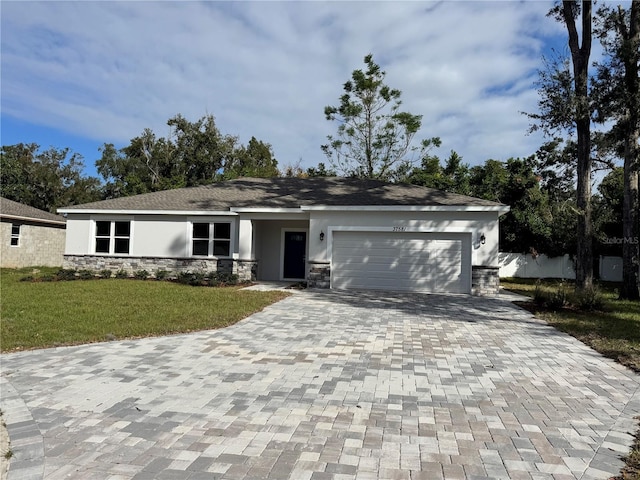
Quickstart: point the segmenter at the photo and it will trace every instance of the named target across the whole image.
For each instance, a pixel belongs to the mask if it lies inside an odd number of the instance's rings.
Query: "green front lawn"
[[[640,373],[640,302],[618,300],[618,293],[615,284],[602,284],[597,287],[603,296],[604,304],[602,311],[589,312],[580,310],[571,305],[558,309],[549,309],[537,305],[532,301],[522,305],[527,309],[556,328],[577,338],[595,350]],[[640,480],[640,430],[636,434],[636,441],[630,454],[626,459],[627,465],[620,478],[624,480]],[[529,279],[501,279],[501,286],[508,290],[533,298],[536,291],[536,281]],[[546,280],[541,282],[538,288],[550,292],[556,292],[561,288],[561,282],[557,280]],[[569,284],[567,290],[571,302],[573,284]]]
[[[582,311],[570,305],[565,308],[554,310],[540,307],[532,303],[526,304],[527,308],[556,328],[577,338],[599,352],[640,373],[640,302],[618,300],[618,294],[615,284],[606,284],[597,286],[604,299],[604,306],[603,311]],[[508,290],[533,298],[536,287],[536,280],[526,279],[501,279],[501,286]],[[543,280],[540,287],[547,291],[555,291],[560,288],[560,280]],[[570,302],[571,300],[573,284],[568,284],[567,289]]]
[[[287,296],[285,292],[277,291],[263,292],[242,290],[238,287],[193,287],[165,281],[120,279],[84,280],[53,282],[20,282],[21,278],[32,274],[33,269],[0,269],[0,350],[4,352],[27,349],[79,344],[125,338],[154,336],[226,327]],[[40,274],[55,273],[56,269],[42,268]]]

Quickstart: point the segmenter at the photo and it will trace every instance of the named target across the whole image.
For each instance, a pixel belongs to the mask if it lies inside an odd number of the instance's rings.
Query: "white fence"
[[[554,278],[575,279],[575,272],[573,264],[568,255],[550,258],[545,255],[540,255],[535,258],[530,254],[508,253],[499,253],[499,277],[540,278]]]
[[[600,272],[600,280],[607,281],[622,282],[622,257],[612,256],[600,256],[599,262]]]
[[[529,254],[509,253],[503,252],[499,254],[499,274],[501,278],[506,277],[531,278],[552,278],[575,279],[575,272],[573,262],[568,255],[550,258],[545,255],[540,255],[534,258]],[[599,278],[604,281],[622,281],[622,257],[601,256],[599,260],[600,272]]]

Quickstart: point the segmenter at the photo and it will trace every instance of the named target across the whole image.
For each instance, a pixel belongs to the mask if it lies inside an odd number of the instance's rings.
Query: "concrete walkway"
[[[306,291],[290,297],[227,329],[159,338],[115,342],[2,355],[1,402],[14,452],[8,479],[261,479],[502,479],[605,479],[618,473],[636,425],[632,418],[640,413],[640,377],[541,322],[507,301],[460,296],[357,294]]]

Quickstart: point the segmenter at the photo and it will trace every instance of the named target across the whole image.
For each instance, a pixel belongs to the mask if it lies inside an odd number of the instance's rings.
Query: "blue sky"
[[[1,1],[1,133],[3,146],[21,142],[68,148],[83,155],[87,174],[96,175],[94,163],[104,142],[123,147],[146,127],[163,137],[169,133],[166,121],[178,113],[193,121],[212,113],[220,130],[246,143],[252,136],[271,144],[281,167],[299,162],[304,169],[326,160],[319,147],[338,126],[324,119],[324,106],[337,104],[343,85],[354,69],[363,67],[363,57],[370,52],[387,73],[387,84],[402,91],[405,110],[424,116],[419,138],[440,136],[444,144],[435,152],[444,158],[453,149],[468,163],[479,164],[490,158],[501,160],[534,153],[543,140],[539,135],[527,135],[529,121],[520,111],[536,112],[537,94],[534,84],[543,54],[552,46],[564,48],[565,34],[560,25],[545,17],[551,1],[339,2],[190,2],[154,1],[39,2]]]

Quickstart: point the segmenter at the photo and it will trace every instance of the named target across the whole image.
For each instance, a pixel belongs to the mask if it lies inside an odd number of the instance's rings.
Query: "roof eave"
[[[511,208],[506,205],[413,205],[374,205],[352,206],[338,206],[321,205],[317,206],[301,206],[301,211],[392,211],[433,212],[437,211],[462,212],[497,212],[501,214],[507,213]]]
[[[225,215],[230,216],[237,216],[237,213],[231,211],[209,210],[153,210],[101,209],[86,209],[65,208],[56,210],[60,213],[65,215],[74,214],[89,214],[120,215],[177,215],[200,216],[221,216]]]
[[[7,214],[3,213],[0,214],[0,218],[15,219],[15,220],[33,222],[44,223],[58,225],[66,225],[66,220],[52,220],[33,217],[17,215]]]
[[[506,205],[428,205],[362,205],[358,206],[348,205],[317,205],[313,206],[302,206],[294,208],[246,207],[232,207],[228,210],[138,210],[116,209],[84,209],[66,208],[58,209],[58,213],[66,215],[73,214],[131,215],[178,215],[201,216],[235,216],[241,213],[302,213],[310,211],[394,211],[429,212],[497,212],[501,215],[509,211],[510,207]]]
[[[244,213],[290,213],[301,214],[305,212],[302,207],[289,208],[275,207],[231,207],[230,210],[231,212]]]

